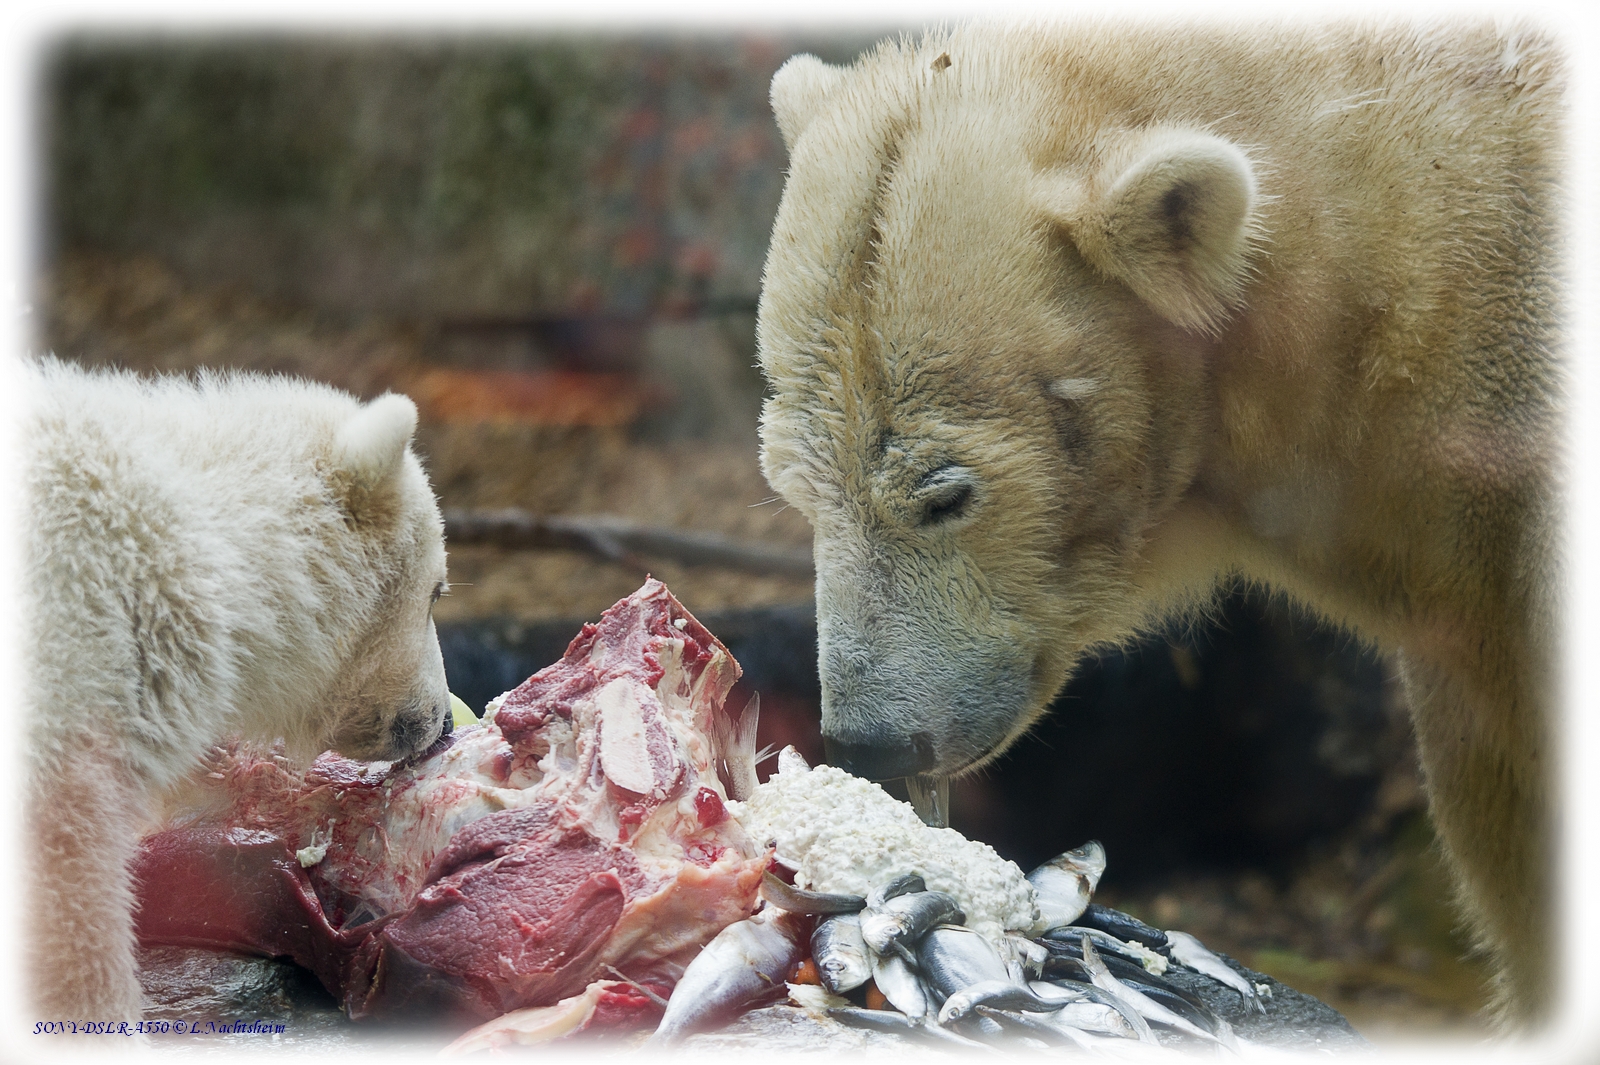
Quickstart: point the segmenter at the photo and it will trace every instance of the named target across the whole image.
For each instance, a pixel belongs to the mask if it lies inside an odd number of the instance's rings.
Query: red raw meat
[[[142,943],[215,947],[290,958],[315,973],[353,1017],[439,1013],[477,1021],[568,997],[614,968],[643,983],[667,989],[707,940],[753,910],[766,855],[726,813],[711,722],[740,673],[732,655],[653,579],[580,632],[561,659],[494,703],[481,724],[456,731],[412,763],[358,763],[327,752],[301,773],[273,754],[236,745],[218,751],[205,783],[210,812],[170,824],[144,840],[135,870],[139,886],[138,934]]]

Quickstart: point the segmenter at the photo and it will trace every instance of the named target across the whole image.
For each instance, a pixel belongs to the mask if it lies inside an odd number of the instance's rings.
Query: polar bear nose
[[[454,716],[450,707],[447,703],[443,708],[442,726],[440,736],[450,735],[453,731],[454,725]]]
[[[852,733],[847,737],[824,734],[824,747],[828,763],[858,776],[873,780],[885,780],[927,773],[935,767],[937,759],[933,736],[925,731],[906,736],[872,733]]]

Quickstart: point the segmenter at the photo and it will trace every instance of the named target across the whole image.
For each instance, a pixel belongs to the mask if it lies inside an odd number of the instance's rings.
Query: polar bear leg
[[[1505,692],[1497,699],[1463,681],[1463,671],[1439,668],[1403,655],[1402,674],[1413,717],[1435,828],[1458,885],[1457,897],[1479,943],[1493,958],[1496,969],[1492,1008],[1502,1023],[1538,1023],[1554,1012],[1553,989],[1560,959],[1550,934],[1552,909],[1548,771],[1550,767],[1535,695],[1526,691]]]
[[[90,742],[35,766],[26,804],[32,859],[29,871],[29,973],[35,1016],[42,1021],[135,1023],[141,1018],[142,1006],[134,949],[133,902],[129,867],[145,818],[146,794],[123,764]],[[113,1037],[123,1045],[144,1042],[122,1035]]]

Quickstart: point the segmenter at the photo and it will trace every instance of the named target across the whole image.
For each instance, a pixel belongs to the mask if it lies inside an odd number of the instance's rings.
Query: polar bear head
[[[1246,151],[1209,131],[1122,110],[1097,118],[1103,102],[1073,100],[1059,72],[1023,47],[975,45],[962,33],[884,46],[848,69],[797,56],[775,75],[771,96],[791,164],[768,255],[759,319],[760,359],[771,389],[762,419],[763,466],[770,483],[814,524],[823,727],[831,761],[871,778],[955,773],[984,763],[1027,729],[1088,647],[1124,636],[1154,604],[1143,580],[1142,545],[1191,480],[1206,430],[1207,358],[1240,315],[1262,240],[1255,166]]]
[[[303,732],[300,754],[313,754],[329,748],[356,759],[389,760],[407,757],[429,747],[450,725],[449,693],[432,615],[433,605],[447,589],[442,520],[424,471],[409,446],[418,420],[415,405],[404,396],[389,394],[348,412],[332,429],[318,463],[325,488],[321,541],[325,552],[314,567],[324,609],[317,622],[327,651],[332,682],[319,701],[320,716]]]

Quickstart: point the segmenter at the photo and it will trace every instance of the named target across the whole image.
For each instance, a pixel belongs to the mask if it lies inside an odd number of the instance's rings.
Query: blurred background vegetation
[[[761,379],[754,365],[754,311],[768,231],[781,193],[785,155],[765,102],[769,76],[794,51],[846,62],[878,35],[728,33],[715,36],[63,36],[50,44],[38,90],[41,242],[35,295],[37,348],[91,364],[174,372],[219,365],[302,374],[371,396],[393,388],[415,396],[424,415],[418,443],[445,507],[518,507],[537,515],[616,515],[639,524],[801,552],[810,547],[805,521],[773,500],[755,462]],[[955,784],[954,824],[1027,866],[1097,836],[1111,854],[1101,899],[1167,927],[1177,927],[1342,1009],[1371,1038],[1477,1032],[1482,977],[1443,904],[1447,889],[1426,818],[1408,723],[1388,667],[1344,636],[1319,629],[1281,602],[1234,589],[1214,625],[1162,634],[1087,666],[1039,730],[983,775]],[[452,686],[476,706],[558,656],[577,626],[635,588],[648,568],[728,642],[764,701],[763,737],[821,757],[809,578],[658,557],[452,545],[453,594],[437,611]]]

